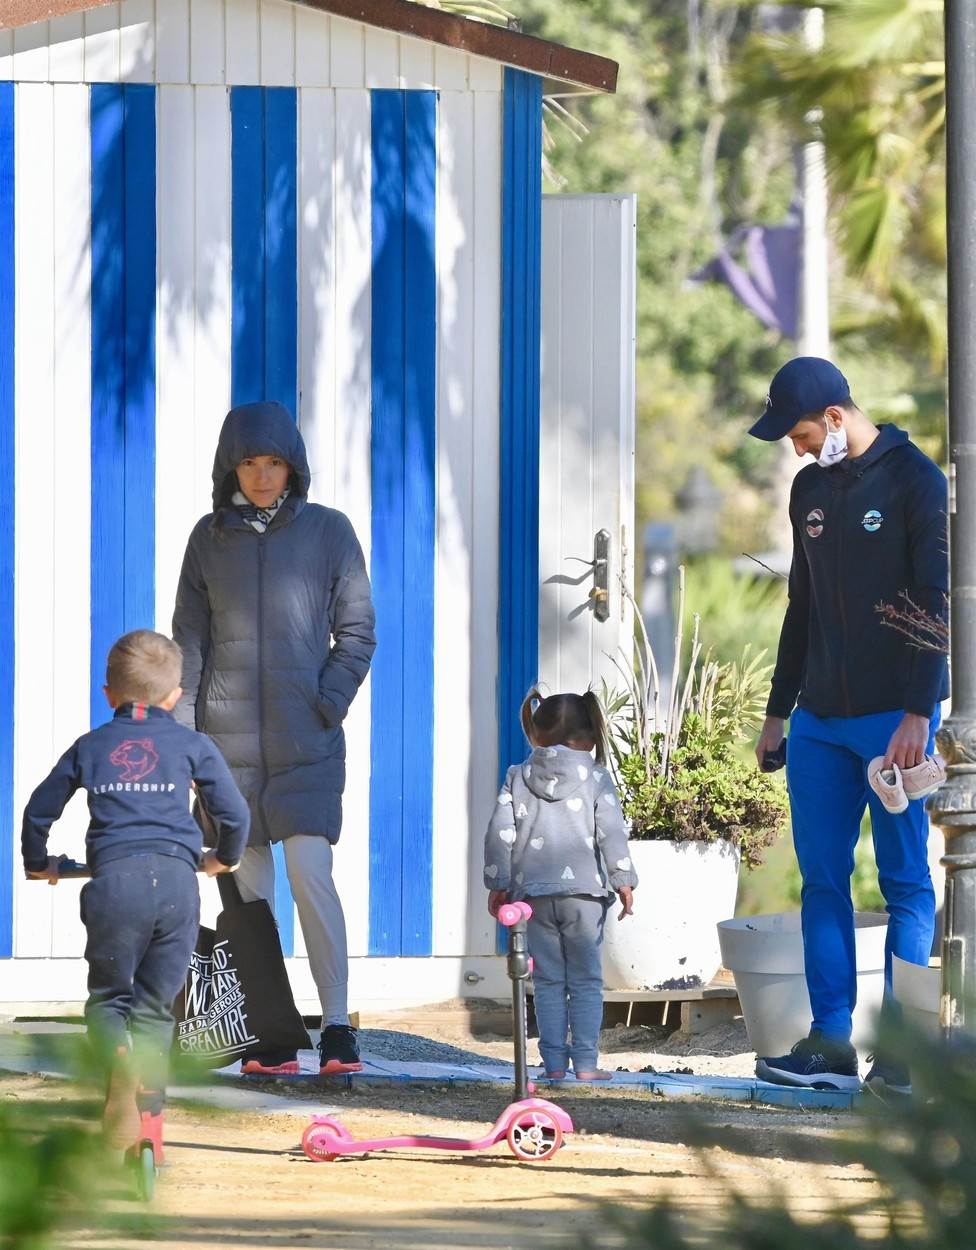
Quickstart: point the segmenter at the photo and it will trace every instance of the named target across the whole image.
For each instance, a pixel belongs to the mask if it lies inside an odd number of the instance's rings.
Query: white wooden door
[[[542,242],[542,319],[540,490],[540,678],[552,692],[581,692],[591,685],[598,691],[602,679],[619,688],[623,683],[612,657],[628,667],[632,653],[633,614],[623,586],[633,589],[635,398],[636,197],[631,195],[544,196]],[[591,566],[600,531],[609,557],[604,577]],[[608,588],[603,611],[593,594],[600,582]]]

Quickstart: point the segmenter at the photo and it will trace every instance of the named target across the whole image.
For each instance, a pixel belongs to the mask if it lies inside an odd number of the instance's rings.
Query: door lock
[[[609,619],[610,609],[609,581],[610,577],[610,549],[611,537],[609,531],[602,529],[594,536],[593,585],[589,593],[589,597],[593,605],[593,613],[596,621],[605,622]]]

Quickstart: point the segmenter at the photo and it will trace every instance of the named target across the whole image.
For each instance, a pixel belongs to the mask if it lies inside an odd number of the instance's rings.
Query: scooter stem
[[[530,964],[527,947],[526,922],[524,918],[509,928],[508,973],[512,983],[514,1046],[515,1100],[520,1101],[528,1098],[526,984],[530,971]]]

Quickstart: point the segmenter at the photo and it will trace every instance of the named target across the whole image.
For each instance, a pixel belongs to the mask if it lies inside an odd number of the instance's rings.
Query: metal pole
[[[524,918],[509,928],[508,973],[512,983],[513,1010],[514,1069],[515,1101],[522,1101],[528,1097],[527,1052],[527,1019],[526,984],[531,968],[527,945],[527,926]]]
[[[934,822],[942,828],[946,841],[945,935],[943,940],[941,1022],[947,1040],[976,1040],[976,352],[972,349],[976,338],[976,130],[967,114],[976,99],[976,5],[970,0],[945,0],[948,275],[948,418],[950,473],[950,613],[953,692],[951,715],[939,734],[939,746],[949,768],[946,783],[927,803]]]

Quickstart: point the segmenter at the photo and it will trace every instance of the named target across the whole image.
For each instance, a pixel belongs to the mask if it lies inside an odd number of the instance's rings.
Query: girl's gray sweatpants
[[[604,923],[610,900],[590,896],[568,895],[550,895],[527,899],[534,912],[527,926],[528,947],[533,961],[534,1002],[542,1060],[548,1072],[567,1070],[570,1059],[575,1071],[591,1071],[597,1068],[599,1035],[603,1009],[603,980],[601,954]]]
[[[333,881],[333,849],[328,839],[320,835],[292,835],[282,841],[289,884],[296,905],[309,960],[310,970],[320,998],[324,1026],[328,1024],[348,1024],[348,963],[346,929],[343,909]],[[263,897],[274,910],[275,870],[271,846],[247,847],[235,876],[244,902]]]

